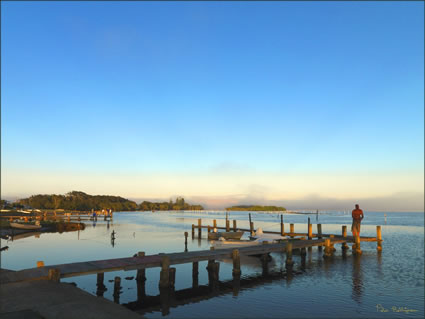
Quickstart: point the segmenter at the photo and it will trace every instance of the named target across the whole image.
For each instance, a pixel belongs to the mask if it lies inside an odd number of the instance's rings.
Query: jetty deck
[[[159,254],[144,256],[128,257],[112,259],[81,262],[55,265],[46,266],[5,273],[0,273],[0,281],[3,285],[5,283],[51,279],[51,270],[56,270],[59,274],[60,278],[65,278],[77,276],[123,270],[125,271],[150,268],[161,267],[164,257],[168,258],[168,264],[172,265],[226,258],[231,258],[235,248],[225,248],[227,249],[206,250],[187,252]],[[240,255],[262,255],[275,252],[286,252],[290,244],[292,250],[318,246],[322,246],[353,242],[351,238],[342,239],[340,238],[331,238],[329,239],[295,240],[281,243],[242,247],[237,249]],[[376,241],[375,237],[362,238],[367,241]]]
[[[328,234],[321,234],[321,224],[317,224],[318,230],[317,234],[312,234],[312,224],[308,223],[307,233],[295,233],[293,224],[290,224],[290,232],[284,232],[284,223],[281,223],[281,230],[278,234],[285,235],[286,239],[277,243],[267,242],[260,245],[246,246],[237,248],[213,249],[187,252],[187,245],[188,232],[185,232],[185,252],[161,253],[150,255],[140,252],[131,257],[116,258],[112,259],[88,261],[45,266],[43,262],[37,262],[37,268],[26,269],[18,271],[0,272],[0,281],[2,288],[2,293],[20,285],[27,285],[43,283],[61,285],[60,279],[84,275],[97,274],[98,296],[103,296],[104,272],[137,270],[136,278],[138,289],[138,293],[144,291],[144,284],[146,280],[145,269],[159,267],[160,271],[159,287],[161,296],[168,296],[169,292],[165,291],[174,289],[176,273],[176,268],[170,266],[179,264],[192,263],[192,275],[193,287],[198,286],[199,261],[208,261],[207,267],[209,282],[212,286],[218,283],[220,263],[216,261],[230,258],[233,262],[233,269],[232,273],[234,285],[239,285],[241,274],[241,255],[260,257],[263,266],[263,270],[266,274],[269,260],[269,254],[278,252],[287,254],[285,264],[287,273],[292,273],[293,266],[292,255],[294,250],[300,250],[301,262],[305,262],[306,250],[310,250],[314,247],[324,248],[323,258],[332,258],[335,250],[334,245],[340,244],[344,255],[349,249],[348,243],[352,243],[352,253],[359,256],[361,255],[360,245],[362,241],[376,241],[378,253],[382,250],[381,226],[377,226],[377,237],[359,237],[347,236],[347,226],[342,226],[342,235]],[[199,218],[198,226],[192,225],[192,238],[194,238],[196,228],[198,228],[198,240],[202,239],[202,229],[207,228],[209,232],[214,228],[230,230],[230,221],[226,220],[226,227],[217,227],[215,219],[213,226],[203,226]],[[117,276],[114,281],[114,301],[118,304],[121,286],[121,278]],[[242,230],[235,226],[237,221],[233,221],[233,231]],[[253,232],[253,223],[250,221],[250,229],[245,231]],[[262,232],[276,234],[276,232],[264,231]],[[66,299],[58,302],[67,303]]]

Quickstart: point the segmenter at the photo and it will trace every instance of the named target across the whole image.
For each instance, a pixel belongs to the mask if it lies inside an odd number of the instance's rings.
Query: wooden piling
[[[254,225],[251,218],[251,213],[249,213],[249,220],[250,230],[251,236],[253,235],[254,231]]]
[[[233,265],[233,269],[232,274],[234,276],[239,276],[241,275],[240,264],[240,258],[239,251],[238,249],[234,249],[232,252]]]
[[[192,224],[192,239],[194,239],[195,235],[195,226],[196,225]]]
[[[292,254],[293,244],[290,242],[288,242],[286,246],[286,266],[287,270],[292,269],[293,263],[292,258]]]
[[[236,232],[237,230],[237,221],[235,220],[233,220],[233,231]]]
[[[200,219],[198,219],[198,238],[201,238],[202,234],[202,220]]]
[[[60,282],[60,270],[56,268],[52,269],[49,269],[48,272],[48,279],[51,281],[56,282]]]
[[[378,252],[382,251],[382,239],[381,226],[376,226],[377,235],[376,240],[377,238],[377,250]]]
[[[361,247],[360,236],[355,236],[355,251],[354,251],[356,255],[360,255],[362,254]]]
[[[290,224],[290,237],[293,238],[294,236],[293,237],[294,229],[294,224]]]
[[[230,230],[230,222],[227,218],[226,220],[226,232],[229,232]]]
[[[284,236],[284,225],[283,220],[283,216],[281,213],[281,217],[280,228],[281,236]]]
[[[327,258],[328,258],[332,257],[333,253],[333,250],[331,246],[331,241],[328,237],[326,240],[325,238],[325,247],[324,256],[322,257]]]
[[[144,281],[142,282],[146,281],[145,269],[144,268],[142,269],[138,269],[137,271],[136,280],[139,281]],[[145,256],[145,252],[138,252],[137,255],[139,257],[143,257]]]
[[[321,239],[322,237],[322,224],[317,224],[317,227],[318,239]]]
[[[103,286],[104,280],[104,274],[103,272],[101,273],[97,273],[97,282],[98,284],[102,284]]]
[[[114,293],[113,291],[114,302],[119,303],[119,298],[121,287],[121,278],[118,276],[117,275],[114,279]]]
[[[188,237],[188,232],[184,232],[185,240],[185,251],[187,251],[187,247]]]
[[[161,260],[161,268],[159,286],[161,288],[168,288],[170,283],[169,280],[169,272],[170,260],[168,256],[163,256]]]
[[[216,228],[217,226],[217,222],[214,218],[213,223],[213,227]]]
[[[218,282],[219,280],[219,275],[220,263],[218,262],[214,262],[212,266],[213,266],[212,277],[212,278],[214,282]]]
[[[313,236],[312,235],[312,224],[309,223],[308,226],[308,239],[311,240]]]
[[[199,266],[199,262],[193,262],[192,265],[193,265],[192,272],[192,286],[193,288],[197,288],[198,286],[198,278],[199,270],[198,272]]]
[[[177,268],[171,267],[169,269],[169,287],[174,288],[175,286],[176,269]]]
[[[347,226],[345,225],[343,226],[342,227],[342,235],[345,239],[347,236]],[[345,251],[349,249],[349,248],[346,242],[345,241],[342,245],[342,247],[341,247],[343,251]]]

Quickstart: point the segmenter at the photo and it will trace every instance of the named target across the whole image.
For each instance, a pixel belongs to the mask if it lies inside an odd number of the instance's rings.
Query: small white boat
[[[251,239],[262,241],[276,241],[288,239],[286,238],[288,237],[275,234],[264,234],[262,230],[262,228],[258,228],[256,232],[252,235],[254,236],[250,236]]]
[[[211,240],[219,240],[221,237],[225,239],[233,239],[237,240],[241,238],[244,233],[243,231],[238,231],[236,232],[209,232],[208,235],[208,239]]]
[[[32,230],[40,229],[41,227],[41,225],[27,224],[21,223],[17,223],[11,222],[10,225],[13,228],[19,229]]]
[[[31,214],[31,211],[17,210],[17,212],[21,213],[30,214]]]
[[[253,240],[227,240],[220,236],[219,240],[213,241],[211,242],[212,246],[216,249],[237,248],[252,246],[261,245],[262,243],[261,241]]]

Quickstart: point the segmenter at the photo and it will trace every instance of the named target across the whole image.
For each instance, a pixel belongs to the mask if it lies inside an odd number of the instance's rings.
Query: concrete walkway
[[[0,289],[0,318],[43,318],[48,319],[59,318],[63,319],[72,318],[88,318],[92,319],[109,318],[114,319],[121,318],[138,319],[143,318],[142,316],[106,299],[94,296],[68,283],[57,283],[45,280],[39,281],[1,284]]]

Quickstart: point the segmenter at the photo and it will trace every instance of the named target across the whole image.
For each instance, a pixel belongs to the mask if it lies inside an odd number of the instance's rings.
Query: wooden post
[[[215,219],[213,221],[213,228],[216,228],[217,227],[217,223]]]
[[[329,238],[325,239],[325,252],[323,257],[326,258],[327,258],[331,257],[333,253],[333,249],[331,247],[331,242]]]
[[[322,224],[317,224],[317,226],[318,238],[321,239],[322,237]]]
[[[185,253],[187,250],[187,245],[188,239],[187,241],[188,237],[188,232],[184,232],[185,240]]]
[[[97,273],[97,282],[96,287],[97,285],[96,294],[97,296],[102,297],[103,297],[103,295],[106,290],[106,288],[104,284],[104,273]]]
[[[253,224],[251,218],[251,213],[249,213],[249,219],[250,231],[252,237],[254,230]]]
[[[44,267],[44,262],[42,261],[37,261],[37,268]]]
[[[240,258],[239,251],[238,249],[234,249],[232,252],[233,265],[233,269],[232,274],[234,276],[239,276],[241,275],[240,264]]]
[[[161,268],[159,286],[161,288],[168,288],[170,284],[169,279],[169,269],[170,261],[168,256],[163,256],[161,262]]]
[[[210,233],[211,231],[211,226],[208,225],[207,228],[207,232]]]
[[[49,269],[48,272],[48,279],[55,282],[60,282],[60,270],[56,268],[52,269]]]
[[[201,238],[202,234],[202,220],[200,219],[198,219],[198,238]]]
[[[342,227],[342,234],[343,238],[346,238],[347,236],[347,226],[345,225],[343,226]],[[343,251],[345,251],[349,249],[349,248],[346,242],[345,241],[342,245],[342,247],[341,247]]]
[[[218,282],[219,278],[219,274],[220,264],[219,262],[215,262],[211,265],[213,265],[213,273],[212,271],[213,276],[213,280],[215,283]]]
[[[377,238],[377,252],[382,251],[382,239],[381,226],[376,226],[377,235],[376,240]]]
[[[362,254],[360,240],[360,236],[355,236],[355,254],[359,255]]]
[[[196,225],[192,224],[192,239],[194,239],[195,235],[195,226]]]
[[[172,288],[176,287],[175,286],[176,268],[172,267],[171,267],[169,269],[169,286]]]
[[[286,246],[286,269],[288,270],[292,270],[293,263],[292,258],[292,252],[293,246],[291,242],[288,242]]]
[[[226,220],[226,232],[229,232],[230,230],[230,222],[227,218]]]
[[[114,300],[115,303],[119,303],[119,298],[121,287],[121,278],[118,276],[117,275],[114,279],[114,290],[113,294]]]
[[[283,218],[283,214],[281,214],[281,219],[280,226],[281,236],[284,236],[284,227]]]
[[[308,239],[311,240],[313,236],[312,235],[312,224],[309,223],[308,226]]]
[[[193,262],[192,277],[192,286],[193,288],[197,288],[198,286],[198,278],[199,270],[198,272],[199,266],[199,262]]]
[[[97,273],[97,282],[98,286],[103,285],[104,283],[104,273]]]
[[[293,233],[294,235],[294,224],[290,224],[290,237],[293,238],[294,237]]]
[[[233,231],[236,232],[237,230],[237,221],[235,220],[233,220]]]
[[[146,281],[145,269],[144,268],[142,269],[138,269],[137,271],[136,280],[141,281]],[[138,252],[137,255],[139,257],[143,257],[145,256],[145,252]]]

